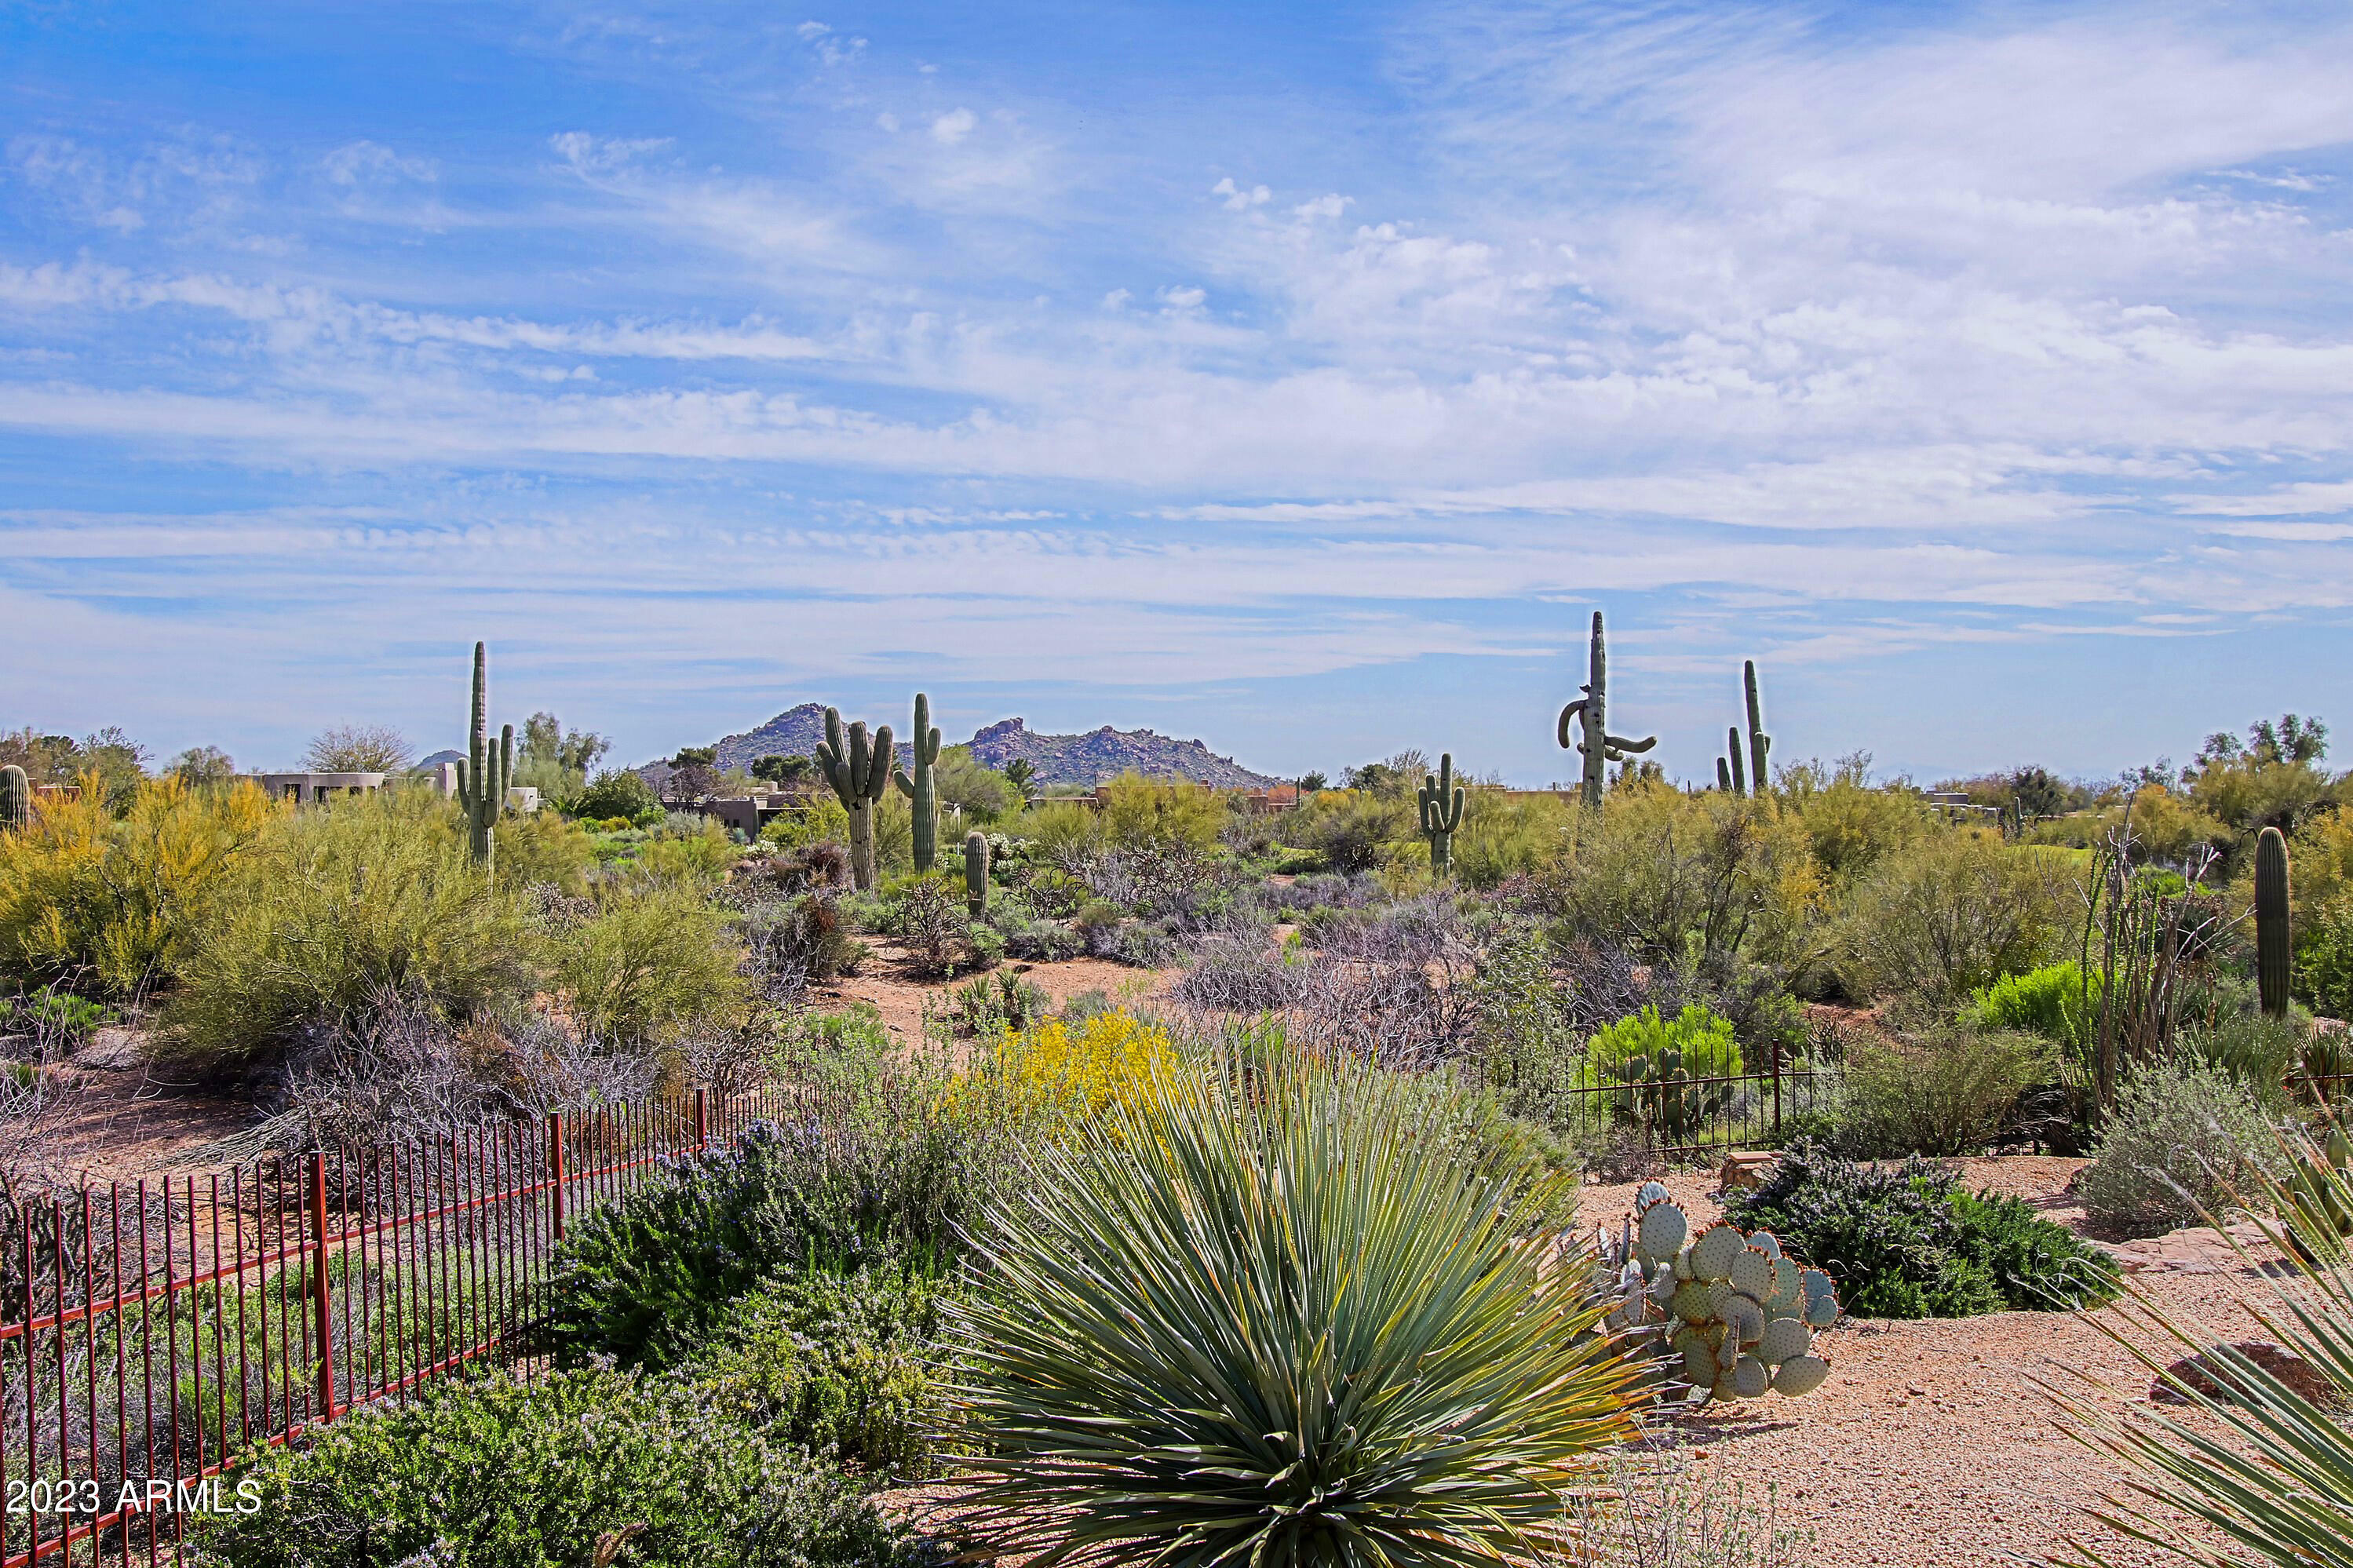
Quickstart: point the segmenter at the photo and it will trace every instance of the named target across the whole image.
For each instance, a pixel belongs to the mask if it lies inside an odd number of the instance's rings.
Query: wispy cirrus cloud
[[[1048,55],[649,5],[562,20],[489,9],[385,68],[521,72],[534,102],[454,141],[437,112],[330,104],[289,68],[250,120],[51,108],[5,142],[17,217],[0,226],[0,456],[30,479],[0,523],[10,614],[58,638],[195,639],[187,681],[260,664],[326,690],[312,649],[337,625],[392,649],[496,619],[535,627],[529,657],[553,673],[620,643],[643,672],[611,726],[742,722],[786,688],[886,682],[931,659],[1017,703],[1024,684],[1182,704],[1188,683],[1319,681],[1381,666],[1431,690],[1444,658],[1517,664],[1574,640],[1567,603],[1611,599],[1630,668],[1673,684],[1743,650],[1829,674],[1934,648],[2091,669],[2097,646],[2240,636],[2268,616],[2330,617],[2353,601],[2353,312],[2348,312],[2353,26],[2284,12],[1738,7],[1628,4],[1405,8],[1381,16],[1370,64],[1282,58],[1240,79],[1208,58],[1066,37]],[[61,656],[40,668],[58,708],[114,689]],[[99,41],[22,70],[107,69]],[[1540,774],[1542,740],[1510,742],[1496,762]],[[713,668],[698,707],[649,695]],[[754,651],[781,620],[790,651]]]

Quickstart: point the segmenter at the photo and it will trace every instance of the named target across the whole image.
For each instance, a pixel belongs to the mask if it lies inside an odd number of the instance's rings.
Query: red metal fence
[[[342,1148],[264,1157],[227,1170],[32,1196],[0,1188],[0,1567],[177,1562],[193,1510],[235,1507],[235,1465],[259,1446],[285,1443],[357,1405],[407,1396],[426,1381],[471,1362],[524,1352],[543,1307],[549,1261],[567,1226],[645,1181],[662,1163],[727,1137],[752,1119],[808,1110],[809,1100],[789,1091],[718,1100],[698,1091],[691,1097],[549,1119],[404,1148]]]

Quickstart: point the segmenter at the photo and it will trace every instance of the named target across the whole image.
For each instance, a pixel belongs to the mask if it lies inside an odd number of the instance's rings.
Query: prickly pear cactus
[[[1769,1390],[1795,1398],[1819,1388],[1830,1373],[1829,1362],[1817,1352],[1816,1333],[1836,1323],[1840,1306],[1830,1277],[1788,1257],[1769,1232],[1748,1234],[1723,1220],[1694,1236],[1685,1215],[1659,1183],[1649,1183],[1638,1194],[1633,1217],[1615,1242],[1603,1245],[1604,1289],[1609,1302],[1604,1326],[1656,1359],[1693,1402],[1760,1397]]]
[[[1622,1083],[1610,1100],[1618,1121],[1641,1129],[1651,1142],[1672,1148],[1694,1144],[1707,1122],[1728,1108],[1733,1086],[1724,1082],[1693,1081],[1681,1050],[1666,1047],[1656,1053],[1630,1056],[1615,1069]]]

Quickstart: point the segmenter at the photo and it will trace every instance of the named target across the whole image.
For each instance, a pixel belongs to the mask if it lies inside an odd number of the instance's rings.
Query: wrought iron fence
[[[491,1130],[406,1148],[339,1148],[256,1159],[225,1171],[37,1194],[0,1190],[0,1567],[178,1562],[192,1511],[236,1507],[234,1467],[259,1447],[284,1444],[357,1406],[409,1397],[427,1381],[474,1362],[526,1352],[543,1305],[550,1258],[570,1223],[638,1186],[665,1161],[699,1150],[756,1118],[809,1111],[814,1097],[787,1089],[719,1100],[702,1094]]]
[[[1777,1058],[1760,1071],[1674,1080],[1671,1085],[1608,1082],[1565,1090],[1566,1129],[1594,1143],[1616,1135],[1633,1139],[1651,1152],[1669,1159],[1779,1142],[1791,1122],[1826,1107],[1832,1076],[1808,1067],[1786,1066]]]

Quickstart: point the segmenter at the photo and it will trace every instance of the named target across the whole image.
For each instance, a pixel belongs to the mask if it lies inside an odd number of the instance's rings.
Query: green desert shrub
[[[1859,753],[1829,767],[1817,761],[1782,769],[1778,784],[1779,798],[1802,824],[1814,858],[1832,879],[1844,882],[1862,874],[1891,854],[1918,842],[1936,830],[1936,823],[1919,795],[1906,786],[1873,787],[1868,781],[1869,757]]]
[[[1894,1318],[1957,1317],[2003,1310],[2070,1310],[2107,1300],[2116,1292],[2116,1271],[2105,1255],[2036,1215],[2021,1200],[1969,1194],[1950,1171],[1915,1157],[1897,1166],[1855,1162],[1809,1143],[1788,1150],[1762,1185],[1729,1198],[1725,1212],[1743,1226],[1770,1230],[1790,1252],[1837,1279],[1845,1308],[1859,1316]]]
[[[1463,819],[1454,837],[1451,852],[1453,874],[1464,887],[1490,889],[1512,877],[1537,872],[1554,864],[1564,852],[1575,821],[1575,808],[1550,793],[1509,795],[1493,789],[1469,792]]]
[[[1216,846],[1231,812],[1223,798],[1210,786],[1188,781],[1147,779],[1127,773],[1103,786],[1105,797],[1101,812],[1105,838],[1112,847],[1171,848],[1180,844],[1205,852]]]
[[[1380,868],[1390,847],[1408,845],[1416,837],[1415,808],[1409,801],[1363,791],[1320,791],[1307,805],[1286,817],[1282,831],[1294,846],[1318,855],[1323,868],[1343,875],[1353,875]]]
[[[629,880],[600,888],[593,913],[559,930],[555,942],[551,981],[570,1016],[584,1031],[602,1038],[638,1042],[660,1037],[686,1019],[723,1011],[738,993],[736,944],[728,921],[691,884]]]
[[[1872,996],[1917,999],[1940,1006],[1964,1001],[2005,975],[2027,972],[2052,956],[2071,900],[2065,873],[2051,857],[2063,853],[2016,847],[1971,832],[1945,830],[1885,858],[1856,885],[1844,912],[1842,971]]]
[[[1590,1082],[1621,1082],[1626,1063],[1638,1056],[1656,1061],[1661,1052],[1671,1049],[1681,1053],[1684,1074],[1694,1079],[1738,1076],[1744,1062],[1730,1023],[1700,1004],[1687,1004],[1673,1019],[1663,1018],[1658,1007],[1651,1005],[1591,1034],[1586,1045]]]
[[[615,769],[600,772],[569,805],[573,816],[592,820],[624,818],[642,826],[650,819],[659,821],[660,804],[653,786],[632,769]]]
[[[2217,1214],[2238,1194],[2248,1191],[2278,1159],[2278,1136],[2252,1094],[2225,1068],[2184,1054],[2147,1064],[2127,1077],[2102,1131],[2093,1162],[2076,1177],[2076,1191],[2093,1222],[2118,1235],[2149,1236],[2200,1222],[2201,1212]]]
[[[2296,994],[2320,1015],[2337,1019],[2353,1019],[2353,896],[2345,896],[2318,908],[2315,918],[2297,934],[2295,977]]]
[[[1772,802],[1712,791],[1691,795],[1662,784],[1645,784],[1617,790],[1600,818],[1577,823],[1570,855],[1549,879],[1559,940],[1635,952],[1650,963],[1677,963],[1693,954],[1746,954],[1766,961],[1793,960],[1812,946],[1809,934],[1821,910],[1824,885],[1796,816],[1777,810]]]
[[[522,1383],[503,1373],[430,1384],[415,1403],[370,1406],[323,1428],[304,1446],[259,1449],[238,1478],[257,1483],[259,1511],[200,1516],[195,1537],[204,1561],[234,1568],[351,1568],[357,1564],[464,1564],[468,1568],[570,1568],[609,1562],[649,1568],[894,1568],[915,1558],[903,1535],[881,1519],[860,1488],[830,1465],[712,1412],[677,1384],[625,1372],[585,1369]]]
[[[2026,1031],[2063,1047],[2081,1060],[2088,1058],[2105,989],[2104,976],[2095,970],[2087,977],[2076,960],[2067,959],[2023,973],[2002,976],[1977,992],[1972,1005],[1976,1020],[1989,1028]]]
[[[573,897],[581,893],[596,861],[596,840],[589,829],[553,809],[503,816],[494,827],[494,861],[501,879],[525,884],[543,884]]]
[[[2033,1035],[1958,1022],[1897,1036],[1863,1035],[1848,1045],[1842,1076],[1845,1107],[1838,1138],[1841,1149],[1870,1158],[1919,1154],[1939,1157],[1979,1153],[2010,1131],[2021,1095],[2055,1079],[2059,1070],[2051,1046]]]
[[[655,1179],[574,1228],[561,1249],[551,1285],[547,1328],[550,1347],[565,1365],[606,1353],[627,1364],[670,1365],[692,1352],[734,1300],[782,1271],[807,1268],[849,1272],[876,1265],[939,1269],[955,1257],[956,1226],[972,1217],[987,1139],[885,1095],[866,1105],[838,1106],[827,1116],[753,1124],[730,1145],[679,1160]]]
[[[387,993],[409,995],[454,1023],[513,1009],[529,998],[536,982],[539,940],[520,888],[493,878],[470,857],[456,810],[427,792],[406,790],[339,802],[330,808],[280,815],[240,855],[207,900],[209,917],[195,935],[185,966],[185,988],[165,1012],[174,1043],[199,1059],[223,1065],[251,1061],[280,1050],[305,1022],[352,1027]]]
[[[286,813],[251,784],[196,789],[170,775],[139,784],[118,817],[93,777],[78,799],[47,799],[22,830],[0,832],[0,984],[54,984],[120,999],[171,985],[179,978],[189,950],[209,923],[208,906],[243,850]]]
[[[683,1373],[703,1401],[724,1416],[777,1440],[865,1471],[915,1478],[930,1471],[936,1441],[949,1419],[940,1306],[941,1280],[923,1271],[888,1264],[843,1274],[811,1269],[771,1281],[734,1303]]]
[[[962,1526],[992,1555],[1118,1544],[1133,1559],[1181,1552],[1187,1561],[1451,1565],[1527,1549],[1527,1535],[1559,1520],[1559,1489],[1629,1432],[1628,1363],[1588,1330],[1598,1319],[1584,1293],[1545,1287],[1546,1249],[1521,1245],[1566,1181],[1529,1156],[1421,1135],[1458,1090],[1445,1079],[1388,1075],[1263,1054],[1240,1069],[1160,1073],[1046,1153],[1041,1173],[992,1210],[984,1250],[993,1288],[956,1309],[969,1361],[961,1380],[965,1418],[990,1437]]]

